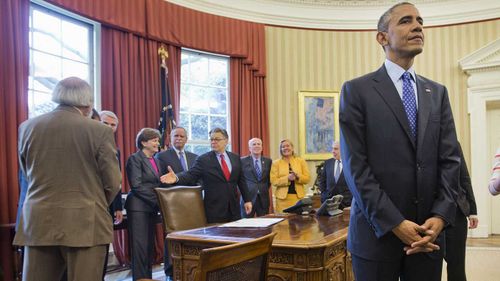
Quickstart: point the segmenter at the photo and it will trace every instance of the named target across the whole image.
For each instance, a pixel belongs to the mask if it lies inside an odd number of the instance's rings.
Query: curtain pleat
[[[0,50],[2,73],[0,80],[0,132],[2,136],[0,140],[0,251],[1,268],[5,281],[14,280],[13,261],[12,230],[16,217],[19,193],[17,143],[17,129],[20,123],[28,118],[28,103],[27,92],[29,72],[28,58],[29,54],[28,32],[29,0],[2,0],[0,4],[0,15],[1,19],[0,32],[1,41]]]

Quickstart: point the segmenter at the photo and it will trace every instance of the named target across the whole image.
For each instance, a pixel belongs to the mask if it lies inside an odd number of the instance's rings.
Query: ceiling
[[[185,7],[212,14],[256,22],[272,25],[320,29],[370,30],[374,29],[380,15],[391,6],[401,1],[393,0],[368,0],[364,1],[358,0],[228,0],[165,0]],[[425,21],[425,26],[432,26],[445,25],[500,18],[500,1],[496,0],[415,0],[411,2],[416,5]]]

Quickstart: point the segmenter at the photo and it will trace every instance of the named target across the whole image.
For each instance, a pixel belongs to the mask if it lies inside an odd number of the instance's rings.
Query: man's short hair
[[[188,133],[186,129],[184,127],[178,126],[174,128],[170,131],[170,136],[171,136],[173,135],[175,130],[177,129],[181,129],[184,130],[184,131],[186,135],[187,138]]]
[[[226,139],[230,138],[228,136],[228,134],[226,130],[222,128],[217,127],[210,130],[209,135],[212,135],[214,133],[221,133]]]
[[[162,137],[161,136],[158,130],[151,128],[142,128],[137,135],[136,140],[136,147],[141,150],[145,147],[142,144],[142,142],[146,142],[153,139],[158,138]]]
[[[79,78],[75,77],[68,77],[58,82],[52,94],[52,101],[59,104],[64,105],[82,107],[93,107],[94,98],[92,90],[89,84],[85,81]]]
[[[102,116],[107,116],[112,118],[116,120],[118,125],[119,121],[119,120],[117,116],[114,112],[106,110],[102,110],[99,114],[101,119],[104,117]]]
[[[411,3],[407,2],[401,2],[399,3],[398,3],[389,8],[379,19],[377,26],[377,31],[380,32],[387,32],[388,30],[389,22],[391,18],[393,12],[395,8],[396,8],[403,5],[410,5],[415,6]]]

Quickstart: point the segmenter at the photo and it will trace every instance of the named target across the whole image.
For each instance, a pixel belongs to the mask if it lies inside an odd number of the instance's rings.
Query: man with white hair
[[[246,214],[243,201],[241,201],[241,213],[242,217],[247,217],[262,216],[268,214],[270,207],[269,188],[271,184],[270,179],[270,171],[272,163],[272,159],[262,156],[263,147],[262,140],[258,138],[253,138],[248,141],[250,155],[241,158],[242,168],[243,173],[244,173],[250,196],[252,204],[252,209],[250,213]]]
[[[25,246],[23,280],[51,281],[60,280],[66,268],[68,280],[102,280],[102,266],[106,253],[106,245],[111,243],[113,228],[107,208],[119,190],[121,178],[116,157],[116,147],[111,129],[89,118],[93,104],[93,96],[91,88],[84,80],[74,77],[61,80],[54,88],[52,100],[60,105],[51,112],[25,121],[19,126],[19,158],[21,171],[26,176],[28,183],[27,193],[14,242],[15,245]]]

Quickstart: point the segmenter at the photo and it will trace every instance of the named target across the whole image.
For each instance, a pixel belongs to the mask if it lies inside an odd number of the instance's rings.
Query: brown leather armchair
[[[163,219],[164,230],[166,234],[176,231],[184,230],[202,227],[207,225],[203,200],[202,197],[202,188],[199,186],[176,186],[169,188],[155,188],[159,204]]]
[[[232,244],[218,247],[202,249],[195,277],[197,281],[216,281],[234,280],[257,281],[263,281],[267,280],[269,260],[269,253],[271,249],[272,243],[276,233],[272,233],[265,236],[245,242]]]

